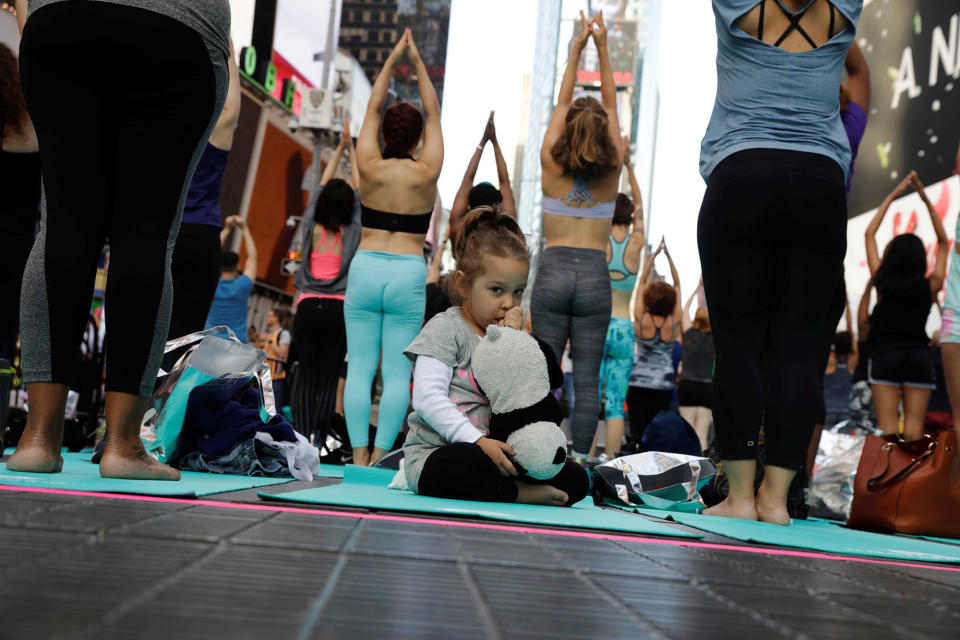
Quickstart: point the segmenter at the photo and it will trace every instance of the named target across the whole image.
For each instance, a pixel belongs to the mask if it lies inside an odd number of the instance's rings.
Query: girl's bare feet
[[[516,500],[517,503],[542,505],[551,506],[564,506],[569,499],[566,493],[550,485],[531,484],[519,481],[517,481],[518,493]]]
[[[127,449],[123,450],[107,445],[99,465],[101,477],[141,480],[159,480],[176,481],[180,480],[181,475],[179,471],[160,462],[148,454],[141,446],[139,451]]]
[[[722,502],[714,506],[707,509],[702,512],[706,515],[736,518],[746,520],[758,520],[758,512],[756,504],[753,499],[733,500],[728,497]]]

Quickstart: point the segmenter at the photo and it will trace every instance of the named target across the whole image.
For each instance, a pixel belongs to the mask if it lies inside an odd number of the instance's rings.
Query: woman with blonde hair
[[[581,30],[573,44],[555,108],[545,135],[541,152],[544,232],[546,247],[542,254],[531,301],[533,334],[550,345],[559,359],[569,338],[575,360],[574,383],[576,401],[571,418],[573,445],[571,455],[575,458],[586,458],[596,429],[600,403],[598,381],[607,330],[611,315],[611,292],[606,250],[616,203],[623,152],[616,109],[616,92],[607,45],[607,31],[600,13],[588,21],[581,11]],[[591,97],[573,98],[576,73],[582,50],[591,36],[596,44],[600,66],[602,103]]]

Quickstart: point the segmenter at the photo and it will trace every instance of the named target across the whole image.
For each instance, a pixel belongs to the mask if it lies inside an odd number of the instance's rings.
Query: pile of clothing
[[[190,394],[182,428],[174,454],[168,462],[182,470],[241,475],[275,477],[293,477],[309,481],[319,469],[319,452],[281,415],[269,416],[262,407],[260,388],[249,378],[228,378],[224,377],[197,386]]]

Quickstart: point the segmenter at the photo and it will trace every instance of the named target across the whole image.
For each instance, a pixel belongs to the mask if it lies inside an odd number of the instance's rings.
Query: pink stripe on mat
[[[232,509],[317,515],[418,524],[428,524],[461,528],[503,531],[565,537],[595,539],[732,551],[772,556],[781,556],[861,563],[952,572],[960,572],[960,567],[925,564],[850,556],[825,554],[816,552],[773,549],[682,540],[677,540],[584,531],[575,531],[519,526],[405,516],[398,516],[270,505],[247,504],[198,499],[175,498],[31,487],[0,485],[0,490],[24,492],[150,502],[169,503]]]

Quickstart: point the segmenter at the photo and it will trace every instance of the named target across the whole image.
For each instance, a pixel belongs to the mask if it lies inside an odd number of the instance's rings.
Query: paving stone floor
[[[744,551],[654,544],[648,541],[575,538],[561,535],[451,526],[440,523],[365,519],[355,512],[332,515],[229,508],[231,503],[256,501],[251,491],[213,497],[227,506],[0,491],[0,638],[719,638],[960,638],[960,573],[935,569],[757,554]],[[715,535],[707,541],[742,545]]]

